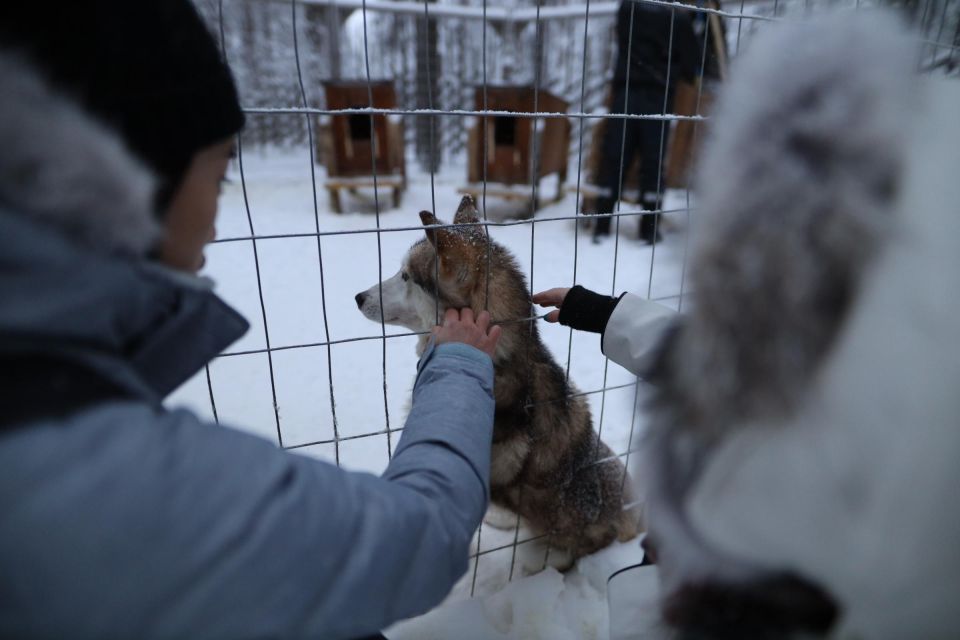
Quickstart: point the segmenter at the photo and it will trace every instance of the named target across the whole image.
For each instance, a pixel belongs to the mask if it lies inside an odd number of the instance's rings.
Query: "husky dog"
[[[637,518],[622,506],[629,501],[629,479],[622,463],[594,432],[590,411],[541,341],[536,324],[522,321],[534,315],[524,277],[509,252],[488,237],[479,225],[475,201],[466,195],[455,214],[454,224],[468,226],[433,229],[430,225],[443,224],[430,212],[419,213],[427,236],[411,247],[398,274],[356,296],[357,305],[367,318],[380,322],[382,297],[382,321],[418,331],[429,331],[448,308],[471,307],[475,313],[488,309],[494,322],[502,323],[502,334],[494,357],[496,410],[491,461],[491,502],[522,516],[538,535],[547,533],[550,546],[567,554],[568,567],[579,557],[596,551],[617,540],[626,541],[638,535]],[[429,342],[426,334],[419,339],[417,350],[421,355]]]

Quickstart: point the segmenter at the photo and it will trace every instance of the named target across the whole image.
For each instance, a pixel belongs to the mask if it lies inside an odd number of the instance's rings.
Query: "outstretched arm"
[[[578,285],[572,288],[555,288],[535,294],[532,299],[537,305],[557,307],[544,318],[549,322],[556,322],[577,329],[601,334],[601,349],[607,357],[634,373],[639,374],[664,331],[676,319],[676,312],[658,303],[627,293],[622,294],[619,298],[599,294]]]
[[[492,361],[484,352],[462,343],[443,343],[425,353],[420,365],[410,414],[389,466],[381,477],[343,470],[331,464],[277,449],[272,443],[241,432],[203,423],[186,410],[160,413],[136,403],[109,404],[85,414],[67,429],[50,429],[33,435],[51,439],[49,446],[32,442],[52,455],[18,465],[17,510],[0,529],[0,540],[18,550],[4,559],[4,585],[20,613],[0,626],[13,634],[55,637],[357,638],[437,605],[467,568],[470,540],[486,508],[494,405]]]

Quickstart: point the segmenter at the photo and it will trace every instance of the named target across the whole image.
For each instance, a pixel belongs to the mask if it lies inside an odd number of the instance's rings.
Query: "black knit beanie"
[[[241,130],[244,119],[231,73],[221,57],[217,45],[190,0],[110,0],[37,2],[23,0],[0,3],[0,47],[25,53],[55,86],[74,96],[88,111],[118,131],[131,150],[157,174],[160,182],[157,197],[158,211],[164,211],[196,152]]]

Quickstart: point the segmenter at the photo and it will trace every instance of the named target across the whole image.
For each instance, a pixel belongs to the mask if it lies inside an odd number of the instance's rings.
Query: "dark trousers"
[[[598,180],[599,184],[607,193],[597,199],[597,213],[611,213],[621,194],[622,182],[636,157],[640,156],[640,191],[642,207],[648,211],[660,208],[660,200],[662,166],[670,124],[660,120],[610,118],[606,122]],[[647,86],[625,88],[622,86],[615,88],[610,109],[611,113],[646,114],[661,114],[664,108],[664,91],[663,87]],[[596,232],[601,235],[609,233],[611,218],[598,218]],[[656,215],[644,215],[641,226],[641,236],[645,227],[656,225]],[[667,107],[673,102],[667,99]]]

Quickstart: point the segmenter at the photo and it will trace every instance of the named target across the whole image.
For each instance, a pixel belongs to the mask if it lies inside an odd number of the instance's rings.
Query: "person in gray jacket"
[[[259,438],[202,421],[190,411],[165,409],[161,400],[247,330],[247,322],[195,276],[216,212],[218,184],[228,163],[231,136],[243,122],[232,80],[193,8],[184,2],[114,3],[116,21],[137,12],[146,21],[121,34],[114,23],[97,24],[104,3],[65,8],[64,22],[91,42],[73,58],[30,45],[31,26],[0,15],[0,35],[7,53],[0,53],[0,319],[0,638],[358,638],[436,606],[467,568],[470,540],[487,507],[489,462],[494,406],[492,353],[500,333],[486,315],[450,311],[420,363],[409,416],[393,457],[382,476],[347,472],[324,462],[286,452]],[[100,68],[84,58],[100,48],[114,49],[117,64]],[[108,96],[90,92],[127,71],[131,74]],[[155,86],[135,74],[157,60],[173,61],[153,70]],[[184,77],[146,97],[140,90],[163,85],[173,73]],[[52,86],[67,90],[82,107]]]

